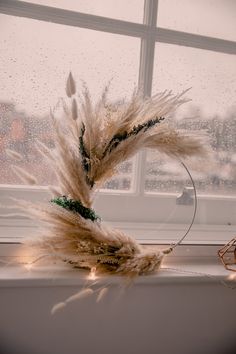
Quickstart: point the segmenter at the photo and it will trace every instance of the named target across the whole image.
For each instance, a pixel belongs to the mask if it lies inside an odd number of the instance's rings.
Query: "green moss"
[[[90,180],[88,177],[88,173],[91,169],[90,155],[89,154],[86,150],[84,143],[84,139],[83,139],[85,131],[85,127],[84,123],[82,123],[81,132],[81,134],[79,138],[79,150],[81,155],[82,161],[83,169],[86,175],[86,181],[87,183],[90,187],[91,189],[94,185],[94,181]]]
[[[61,196],[51,200],[51,202],[56,204],[62,207],[75,213],[76,213],[80,214],[83,218],[92,220],[93,221],[101,220],[99,216],[97,216],[94,210],[86,207],[80,202],[82,201],[70,199],[66,196]]]
[[[126,132],[115,134],[113,137],[110,141],[106,149],[103,154],[104,157],[107,153],[109,153],[117,147],[122,141],[126,140],[130,137],[136,135],[137,135],[141,132],[145,132],[149,129],[153,127],[165,119],[164,117],[158,117],[149,120],[146,122],[133,127],[130,132],[124,131]]]

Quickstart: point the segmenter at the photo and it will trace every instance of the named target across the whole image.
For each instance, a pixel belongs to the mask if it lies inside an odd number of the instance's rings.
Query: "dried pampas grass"
[[[106,295],[108,291],[108,288],[106,287],[104,287],[101,289],[100,290],[97,297],[96,302],[99,303]]]
[[[11,158],[16,159],[14,160],[21,161],[23,159],[22,155],[15,151],[10,149],[6,149],[5,151],[7,155]]]
[[[12,169],[13,171],[24,183],[32,185],[36,185],[37,183],[37,179],[31,174],[26,171],[22,168],[18,166],[12,166]]]
[[[143,99],[138,91],[134,92],[129,102],[109,102],[108,97],[108,87],[106,87],[99,101],[93,106],[88,89],[84,87],[80,101],[76,98],[76,86],[71,72],[66,83],[66,93],[68,97],[68,103],[63,102],[63,114],[58,118],[55,110],[51,113],[55,134],[55,149],[49,149],[42,142],[37,142],[37,146],[42,155],[49,160],[55,171],[59,186],[50,188],[54,198],[46,203],[36,204],[23,201],[19,202],[20,207],[33,217],[44,223],[43,236],[31,241],[39,251],[60,259],[76,268],[96,269],[96,272],[122,274],[132,276],[151,273],[160,268],[163,257],[171,251],[171,246],[165,250],[151,251],[144,250],[133,238],[117,230],[105,226],[92,208],[94,192],[106,179],[114,174],[118,165],[138,152],[141,148],[151,148],[159,151],[174,158],[183,158],[195,156],[204,156],[205,150],[200,138],[169,127],[165,122],[165,118],[179,106],[185,102],[184,93],[175,96],[168,92],[161,93],[149,98]],[[36,183],[33,177],[15,167],[15,171],[31,184]],[[60,302],[52,311],[54,313],[66,305]],[[84,295],[80,293],[66,300],[66,303]],[[97,301],[101,300],[106,292],[104,288],[98,296]]]

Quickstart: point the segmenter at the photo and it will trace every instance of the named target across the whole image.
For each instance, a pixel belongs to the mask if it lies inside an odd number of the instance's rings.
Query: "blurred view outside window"
[[[23,155],[23,159],[13,163],[19,166],[25,168],[37,176],[39,184],[46,185],[50,183],[55,184],[55,177],[46,162],[37,151],[34,142],[38,139],[53,148],[53,139],[51,123],[49,115],[50,108],[54,107],[60,97],[65,97],[65,82],[69,72],[71,70],[78,84],[79,91],[82,87],[84,81],[88,87],[95,102],[104,88],[110,82],[110,100],[130,96],[137,85],[139,64],[140,40],[136,38],[78,28],[4,15],[0,15],[0,26],[1,34],[0,43],[1,53],[0,60],[1,64],[0,81],[0,155],[1,164],[0,184],[21,184],[22,182],[11,170],[12,159],[6,154],[6,149],[12,149]],[[133,161],[128,161],[119,167],[120,175],[107,182],[104,188],[118,190],[127,190],[131,188],[133,165]]]
[[[181,46],[157,43],[154,66],[153,91],[166,89],[179,92],[187,88],[191,88],[187,95],[192,99],[179,108],[170,118],[180,129],[184,129],[207,136],[212,150],[212,160],[209,164],[209,169],[201,170],[200,165],[197,172],[192,172],[198,191],[202,193],[212,193],[231,194],[236,192],[236,59],[234,55],[227,54]],[[157,154],[153,151],[147,153],[145,191],[177,191],[189,183],[189,177],[181,164],[162,156],[158,158]]]
[[[236,41],[236,24],[235,17],[236,5],[234,0],[162,0],[158,0],[158,26],[164,28],[211,37],[233,41]]]
[[[49,111],[64,94],[64,84],[69,71],[73,71],[79,90],[85,80],[95,101],[106,84],[111,80],[110,99],[129,98],[133,90],[138,84],[140,58],[141,38],[97,31],[75,27],[0,14],[0,67],[0,184],[22,184],[11,170],[12,159],[7,155],[6,150],[11,149],[23,154],[23,159],[13,163],[37,175],[40,185],[56,184],[55,177],[50,168],[35,149],[35,141],[38,139],[53,148],[53,137]],[[159,43],[157,38],[155,49],[152,93],[171,89],[174,94],[191,87],[187,95],[192,99],[169,118],[180,128],[208,135],[213,154],[212,168],[206,172],[199,170],[193,174],[198,190],[202,193],[217,193],[229,195],[235,194],[236,186],[236,62],[235,55],[171,44]],[[158,15],[157,26],[164,28],[232,41],[236,41],[236,2],[228,0],[159,0],[158,5]],[[154,151],[148,151],[145,168],[146,173],[144,189],[146,193],[161,192],[176,192],[190,181],[181,163],[159,155]],[[29,2],[133,22],[142,23],[144,2],[140,0],[136,1],[120,2],[103,0],[95,1],[59,1],[39,0]],[[119,174],[105,184],[105,189],[126,191],[131,190],[135,175],[135,160],[130,160],[119,167]]]

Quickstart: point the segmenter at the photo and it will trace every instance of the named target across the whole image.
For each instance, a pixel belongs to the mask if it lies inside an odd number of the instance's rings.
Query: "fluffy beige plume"
[[[17,160],[20,161],[23,159],[22,156],[22,155],[15,151],[10,149],[7,149],[5,150],[7,155],[12,158]]]
[[[71,111],[73,120],[76,120],[78,117],[78,112],[77,103],[75,99],[73,99],[72,102]]]
[[[20,166],[12,166],[12,169],[17,176],[24,182],[28,184],[33,185],[37,184],[37,180],[34,176],[29,173],[24,169],[19,167]]]
[[[193,134],[185,132],[177,131],[163,124],[152,132],[150,134],[145,141],[144,146],[145,147],[153,149],[157,149],[159,152],[164,153],[169,156],[175,158],[184,159],[193,156],[203,157],[203,158],[207,156],[207,152],[206,145],[204,145],[204,139],[199,135]]]
[[[155,149],[176,159],[188,158],[194,156],[204,156],[206,150],[204,145],[199,137],[182,131],[177,131],[161,121],[187,100],[183,97],[186,92],[174,96],[171,92],[159,93],[153,97],[144,99],[138,91],[134,92],[129,102],[122,101],[110,102],[108,98],[108,87],[105,88],[99,101],[93,105],[88,89],[84,86],[81,100],[76,99],[76,86],[71,72],[66,83],[66,92],[69,103],[62,101],[51,114],[55,133],[55,148],[50,149],[42,143],[37,142],[37,146],[42,155],[49,160],[56,174],[58,183],[57,187],[50,187],[55,198],[47,203],[34,203],[19,201],[18,203],[23,210],[44,224],[41,237],[32,240],[40,252],[44,252],[78,268],[96,268],[97,273],[118,273],[133,276],[150,273],[159,269],[164,255],[172,251],[171,247],[164,251],[146,251],[136,242],[134,238],[120,231],[105,226],[91,207],[94,193],[99,185],[114,174],[118,165],[131,157],[143,148]],[[84,293],[79,293],[72,296],[66,303],[81,297]],[[60,303],[53,309],[53,313],[64,307],[64,303]],[[98,302],[105,295],[105,288],[98,296]],[[62,113],[58,114],[59,106],[62,106]]]
[[[60,302],[54,305],[51,310],[51,315],[53,315],[60,311],[64,309],[67,305],[68,304],[72,302],[80,300],[88,296],[92,295],[94,291],[90,288],[85,288],[69,297],[63,302]]]
[[[157,124],[151,129],[141,129],[139,134],[132,134],[132,130],[164,116],[167,116],[188,100],[182,97],[187,91],[175,96],[170,92],[158,94],[151,98],[142,99],[140,93],[135,91],[130,102],[121,104],[114,104],[106,101],[106,94],[95,113],[88,90],[84,91],[84,100],[82,104],[82,114],[81,119],[84,125],[84,131],[83,140],[86,156],[89,156],[90,167],[87,174],[89,179],[98,184],[113,175],[116,171],[116,166],[125,160],[131,157],[141,149],[145,147],[152,147],[157,149],[162,152],[172,156],[181,158],[194,155],[199,155],[200,151],[202,156],[204,150],[198,138],[193,136],[189,137],[184,133],[176,132],[171,128],[166,125]],[[119,138],[126,133],[128,138],[119,141]],[[114,146],[116,137],[119,142]],[[111,149],[112,140],[114,143]]]
[[[60,189],[54,186],[49,185],[48,188],[52,195],[53,196],[54,196],[58,197],[62,195],[62,193]]]
[[[105,287],[101,289],[98,294],[96,301],[97,303],[99,302],[104,298],[108,291],[108,289],[109,288]]]
[[[79,300],[80,299],[81,299],[93,294],[93,290],[90,288],[85,288],[87,289],[83,289],[75,294],[66,299],[65,302],[68,303]]]
[[[70,143],[67,143],[66,137],[63,133],[62,129],[55,120],[54,126],[56,133],[56,150],[52,151],[46,147],[43,143],[37,141],[37,146],[42,155],[46,157],[49,161],[54,170],[59,182],[59,189],[63,195],[70,195],[73,199],[77,200],[78,199],[82,201],[85,206],[91,206],[92,201],[91,198],[92,194],[86,182],[86,177],[81,165],[81,159],[78,148],[73,147]]]
[[[66,93],[69,98],[71,98],[76,92],[76,87],[74,79],[71,72],[70,71],[66,84]]]
[[[66,303],[64,302],[60,302],[56,304],[52,307],[51,312],[52,316],[53,315],[57,312],[65,308],[66,307]]]

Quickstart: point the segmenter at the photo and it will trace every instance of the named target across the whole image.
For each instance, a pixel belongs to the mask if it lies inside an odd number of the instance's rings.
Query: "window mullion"
[[[155,29],[155,33],[156,41],[162,43],[170,44],[206,50],[214,51],[220,53],[231,54],[236,55],[236,42],[223,39],[210,37],[197,34],[183,32],[159,27]]]
[[[156,39],[155,32],[157,20],[157,8],[158,0],[145,0],[144,13],[144,25],[147,26],[147,34],[141,41],[140,59],[139,80],[139,87],[142,88],[144,96],[151,96],[152,81],[153,73],[154,54],[155,48],[155,43]]]
[[[121,20],[74,11],[53,7],[15,0],[0,0],[0,13],[12,16],[28,18],[47,22],[82,28],[123,35],[142,38],[147,35],[146,28],[143,24],[130,22]]]
[[[157,14],[158,0],[145,0],[144,9],[144,16],[143,25],[147,26],[148,32],[147,30],[148,35],[141,40],[140,60],[139,77],[139,87],[142,91],[145,98],[151,96],[152,87],[153,69],[154,62],[155,42],[155,31],[157,20]],[[136,176],[136,193],[140,194],[144,194],[145,176],[146,154],[146,150],[143,150],[138,156],[135,174]]]

